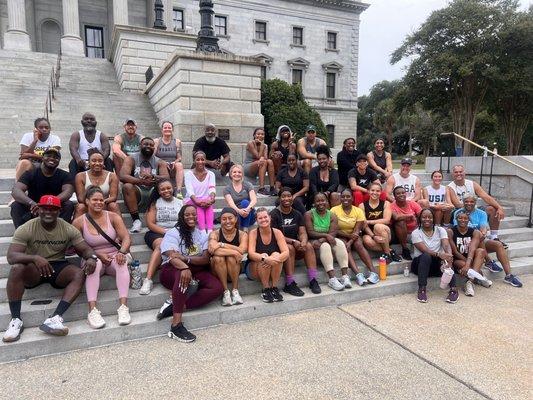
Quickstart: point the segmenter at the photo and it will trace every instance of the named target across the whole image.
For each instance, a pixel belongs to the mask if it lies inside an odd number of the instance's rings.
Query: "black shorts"
[[[439,257],[431,256],[431,262],[429,270],[428,277],[438,277],[442,276],[441,265],[441,260]],[[413,260],[411,264],[411,272],[412,272],[416,275],[418,275],[419,264],[420,260],[420,256],[416,256]]]
[[[40,281],[36,285],[30,286],[26,286],[25,285],[26,289],[31,289],[39,286],[44,283],[48,283],[54,288],[58,289],[62,289],[65,287],[57,285],[56,281],[59,275],[63,269],[70,265],[74,265],[70,261],[64,260],[58,261],[49,261],[49,263],[53,269],[53,274],[49,277],[41,277]]]
[[[156,233],[152,231],[149,231],[145,233],[144,240],[147,246],[154,250],[153,245],[154,241],[156,240],[164,237],[164,234],[162,234]]]

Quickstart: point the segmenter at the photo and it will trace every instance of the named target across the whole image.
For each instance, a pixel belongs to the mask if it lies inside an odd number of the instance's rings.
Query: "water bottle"
[[[387,265],[386,260],[384,257],[380,257],[378,266],[379,276],[380,280],[386,280],[387,274]]]
[[[410,270],[408,265],[406,265],[403,272],[404,277],[409,277],[410,273]]]
[[[142,284],[142,274],[140,266],[140,261],[136,259],[129,265],[130,274],[131,278],[130,287],[133,289],[137,290],[141,288]]]
[[[440,284],[440,288],[445,290],[448,286],[454,274],[453,270],[449,267],[447,261],[444,261],[443,265],[442,266],[442,274]]]

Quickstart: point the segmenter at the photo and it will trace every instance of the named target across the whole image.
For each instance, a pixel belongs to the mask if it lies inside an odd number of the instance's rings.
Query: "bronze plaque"
[[[230,130],[228,129],[218,129],[218,134],[219,138],[224,139],[222,140],[229,141],[230,139]]]

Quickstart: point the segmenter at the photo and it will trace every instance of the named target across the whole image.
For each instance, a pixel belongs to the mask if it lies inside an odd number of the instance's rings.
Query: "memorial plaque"
[[[218,129],[218,136],[222,139],[226,141],[229,141],[230,139],[230,130],[228,129]]]

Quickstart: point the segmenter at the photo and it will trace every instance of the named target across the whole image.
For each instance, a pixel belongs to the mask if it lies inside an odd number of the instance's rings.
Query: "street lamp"
[[[166,30],[166,26],[163,19],[164,6],[163,5],[162,0],[155,0],[154,5],[155,16],[153,28],[155,29]]]
[[[199,11],[201,18],[201,28],[198,33],[197,46],[197,51],[216,53],[220,52],[218,44],[218,38],[215,33],[214,29],[213,18],[214,12],[212,0],[200,0],[199,4],[200,8]]]

